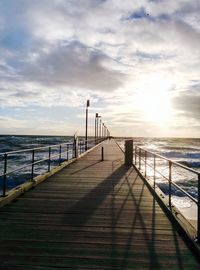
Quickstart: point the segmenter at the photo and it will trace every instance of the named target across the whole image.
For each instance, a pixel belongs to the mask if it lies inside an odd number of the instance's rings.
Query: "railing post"
[[[34,174],[34,167],[35,163],[34,165],[35,159],[35,151],[33,148],[32,153],[32,168],[31,175],[31,179],[33,182]]]
[[[147,175],[147,151],[145,149],[145,179]]]
[[[133,161],[133,140],[126,140],[125,143],[125,164],[129,166],[132,165]]]
[[[62,146],[60,144],[59,149],[59,165],[61,165],[61,156],[62,150]]]
[[[48,172],[50,172],[51,164],[51,147],[49,147],[48,156]]]
[[[197,242],[200,243],[200,174],[198,174],[198,209],[197,224]]]
[[[78,137],[76,136],[74,136],[74,145],[73,143],[74,149],[74,158],[77,158],[78,156]]]
[[[137,146],[135,146],[135,165],[137,165]]]
[[[139,170],[141,170],[141,148],[139,148]]]
[[[153,174],[154,172],[153,179],[153,185],[155,190],[156,176],[156,156],[154,153],[154,157],[153,155],[154,159],[153,166]]]
[[[69,145],[67,143],[67,162],[69,158]]]
[[[104,147],[101,147],[101,161],[104,161]]]
[[[169,162],[169,206],[171,209],[171,187],[172,173],[172,169],[171,171],[172,166],[172,162],[170,160]]]
[[[4,172],[3,187],[3,197],[7,196],[6,195],[6,191],[7,181],[7,154],[4,154]]]

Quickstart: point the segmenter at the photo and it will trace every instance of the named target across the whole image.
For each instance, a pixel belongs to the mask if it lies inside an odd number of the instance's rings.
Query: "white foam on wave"
[[[189,198],[185,197],[181,197],[173,196],[172,198],[172,202],[179,210],[188,220],[197,220],[197,205],[192,201]]]
[[[192,203],[191,205],[191,200],[186,197],[182,197],[174,196],[172,198],[173,205],[174,203],[177,207],[182,208],[187,208],[191,207]]]

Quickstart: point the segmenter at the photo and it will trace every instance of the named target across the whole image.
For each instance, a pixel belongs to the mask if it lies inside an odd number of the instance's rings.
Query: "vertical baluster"
[[[172,162],[170,160],[169,163],[169,206],[171,209],[171,184],[172,170],[171,171],[172,166]]]
[[[200,174],[198,174],[198,206],[197,204],[198,210],[197,225],[197,240],[199,244],[200,242]]]
[[[49,149],[48,156],[49,154],[48,161],[48,173],[50,171],[51,167],[51,147],[49,147]]]
[[[77,142],[75,137],[73,145],[74,151],[74,158],[78,157],[77,156]]]
[[[67,162],[69,159],[69,145],[67,143]]]
[[[61,159],[62,155],[61,157],[62,153],[62,146],[60,144],[59,149],[59,165],[61,165]]]
[[[3,196],[5,197],[6,196],[6,192],[7,180],[7,157],[8,157],[6,153],[4,155],[4,171],[3,186]]]
[[[154,162],[153,163],[153,175],[154,173],[153,178],[153,185],[155,190],[156,176],[156,155],[154,155],[153,158]]]
[[[139,148],[139,170],[141,170],[141,148]]]
[[[135,146],[135,165],[137,165],[137,146]]]
[[[34,167],[35,163],[34,165],[35,159],[35,151],[33,148],[32,153],[32,166],[31,175],[31,179],[33,182],[34,174]]]
[[[145,179],[147,175],[147,151],[145,149]]]

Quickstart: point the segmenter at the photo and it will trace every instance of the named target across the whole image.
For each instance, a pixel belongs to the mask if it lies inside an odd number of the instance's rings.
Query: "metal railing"
[[[53,167],[60,166],[62,162],[70,160],[70,159],[78,157],[80,154],[84,153],[86,149],[90,149],[97,144],[106,139],[107,138],[100,138],[95,140],[93,139],[85,141],[84,139],[80,139],[76,138],[73,142],[44,146],[35,148],[13,151],[2,153],[0,153],[0,165],[2,165],[1,172],[0,171],[1,189],[2,194],[1,196],[5,197],[7,193],[8,185],[8,178],[12,175],[17,174],[15,173],[21,172],[20,176],[22,177],[24,170],[29,169],[29,170],[25,172],[27,178],[23,182],[29,181],[33,181],[36,174],[36,165],[42,164],[46,163],[45,169],[46,168],[45,172],[50,172]],[[22,156],[25,156],[25,162],[22,162]]]
[[[153,188],[155,189],[157,180],[162,178],[168,187],[168,208],[171,212],[173,205],[172,201],[173,189],[179,190],[183,194],[191,200],[197,207],[197,234],[196,239],[199,244],[200,240],[200,172],[199,172],[180,163],[171,160],[160,155],[147,150],[141,147],[135,146],[133,155],[134,161],[135,166],[141,171],[142,170],[144,174],[145,178],[150,178],[153,182]],[[192,173],[197,181],[197,199],[190,194],[176,183],[173,180],[173,169],[177,168],[183,169],[185,171]],[[184,172],[183,173],[179,173],[180,177],[183,176]],[[177,179],[178,175],[176,172],[175,176]]]

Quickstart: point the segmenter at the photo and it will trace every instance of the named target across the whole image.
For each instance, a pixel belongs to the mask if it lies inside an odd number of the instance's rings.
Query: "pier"
[[[42,270],[53,269],[141,269],[199,269],[200,265],[193,254],[189,246],[177,229],[176,224],[171,222],[157,200],[152,194],[147,185],[134,166],[124,165],[124,154],[113,139],[103,141],[75,161],[7,205],[0,209],[0,269],[16,269],[24,270],[38,269]]]

